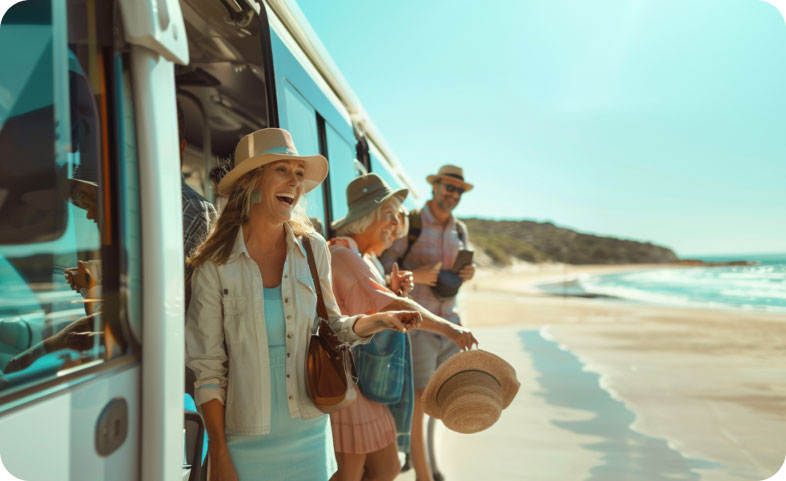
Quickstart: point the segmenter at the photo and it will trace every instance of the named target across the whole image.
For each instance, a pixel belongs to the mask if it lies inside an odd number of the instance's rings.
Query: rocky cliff
[[[486,253],[495,264],[504,265],[511,263],[514,258],[530,262],[561,262],[571,264],[616,264],[639,263],[662,263],[675,262],[679,260],[671,249],[650,243],[581,233],[546,222],[500,220],[502,221],[474,218],[463,219],[467,225],[471,242]]]

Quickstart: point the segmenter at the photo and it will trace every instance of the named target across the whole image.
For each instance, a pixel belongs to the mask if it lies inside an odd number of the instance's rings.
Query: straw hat
[[[218,187],[219,194],[229,196],[234,189],[235,183],[245,174],[257,168],[274,161],[294,159],[303,161],[305,166],[305,177],[303,182],[306,193],[313,190],[324,180],[328,172],[328,162],[322,155],[300,156],[295,147],[289,132],[278,128],[266,128],[254,132],[243,137],[236,146],[234,157],[234,166],[221,180]]]
[[[346,193],[348,209],[347,215],[343,218],[336,221],[331,224],[331,229],[336,230],[356,220],[360,219],[369,214],[389,199],[395,196],[403,203],[408,194],[408,189],[392,190],[386,182],[375,173],[369,173],[356,178],[347,186]]]
[[[467,434],[482,431],[495,423],[503,410],[511,403],[520,386],[514,368],[501,358],[489,352],[481,350],[471,350],[455,354],[438,368],[427,385],[421,398],[425,413],[432,417],[442,420],[446,427],[454,431]]]
[[[437,179],[444,178],[448,178],[461,184],[465,192],[471,191],[474,187],[473,185],[464,181],[463,171],[460,167],[448,164],[440,167],[436,175],[429,175],[426,179],[429,184],[433,184]]]

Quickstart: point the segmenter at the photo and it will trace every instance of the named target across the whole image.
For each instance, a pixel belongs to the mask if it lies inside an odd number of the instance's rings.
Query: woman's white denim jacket
[[[197,406],[217,398],[225,407],[225,430],[227,434],[250,435],[268,434],[270,429],[271,386],[268,344],[264,313],[263,280],[258,266],[247,252],[241,227],[228,261],[221,266],[209,260],[194,270],[191,282],[192,294],[186,318],[186,364],[195,373],[195,401]],[[285,223],[287,250],[281,285],[286,329],[286,381],[289,412],[293,418],[311,419],[324,414],[315,407],[308,394],[305,382],[305,358],[312,327],[315,320],[317,299],[302,240],[296,237]],[[354,333],[353,326],[358,316],[342,316],[336,303],[331,284],[330,255],[324,238],[317,234],[309,234],[330,324],[341,339],[351,344],[366,342],[371,338],[360,338]]]

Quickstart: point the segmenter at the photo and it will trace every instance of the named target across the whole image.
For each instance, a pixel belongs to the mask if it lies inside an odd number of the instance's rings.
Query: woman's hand
[[[442,262],[439,262],[430,266],[425,266],[412,271],[413,277],[414,284],[423,284],[431,286],[436,285],[439,272],[442,266]]]
[[[407,297],[407,296],[414,286],[413,272],[404,270],[400,271],[397,263],[394,262],[390,277],[390,289],[398,295],[402,297]]]
[[[407,332],[418,328],[422,322],[422,317],[420,313],[416,311],[386,311],[376,314],[380,316],[379,322],[384,326],[383,329],[389,329],[400,332]]]
[[[416,311],[385,311],[374,314],[361,316],[356,322],[354,328],[355,333],[361,337],[368,337],[375,333],[385,329],[390,329],[399,332],[407,332],[418,328],[422,322],[422,317],[420,313]]]
[[[210,453],[210,477],[208,481],[239,481],[238,476],[228,452],[225,448],[222,453]]]
[[[66,268],[64,274],[66,281],[72,289],[78,292],[82,289],[90,288],[96,285],[97,283],[93,281],[88,271],[86,263],[82,261],[78,261],[78,266],[74,268]]]
[[[460,350],[471,350],[473,343],[477,348],[478,342],[470,330],[460,325],[453,324],[452,329],[447,336],[449,339],[456,343]]]

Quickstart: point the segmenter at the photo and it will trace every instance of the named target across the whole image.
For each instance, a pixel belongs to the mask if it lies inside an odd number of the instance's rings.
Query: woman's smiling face
[[[397,210],[394,206],[391,198],[379,207],[378,217],[363,233],[369,241],[369,250],[373,252],[379,256],[389,244],[394,239],[399,222],[397,216]]]
[[[261,193],[261,200],[252,206],[252,211],[260,209],[265,215],[274,220],[284,222],[290,220],[294,209],[302,195],[304,190],[305,164],[299,160],[279,160],[263,166],[263,173],[256,187]]]

